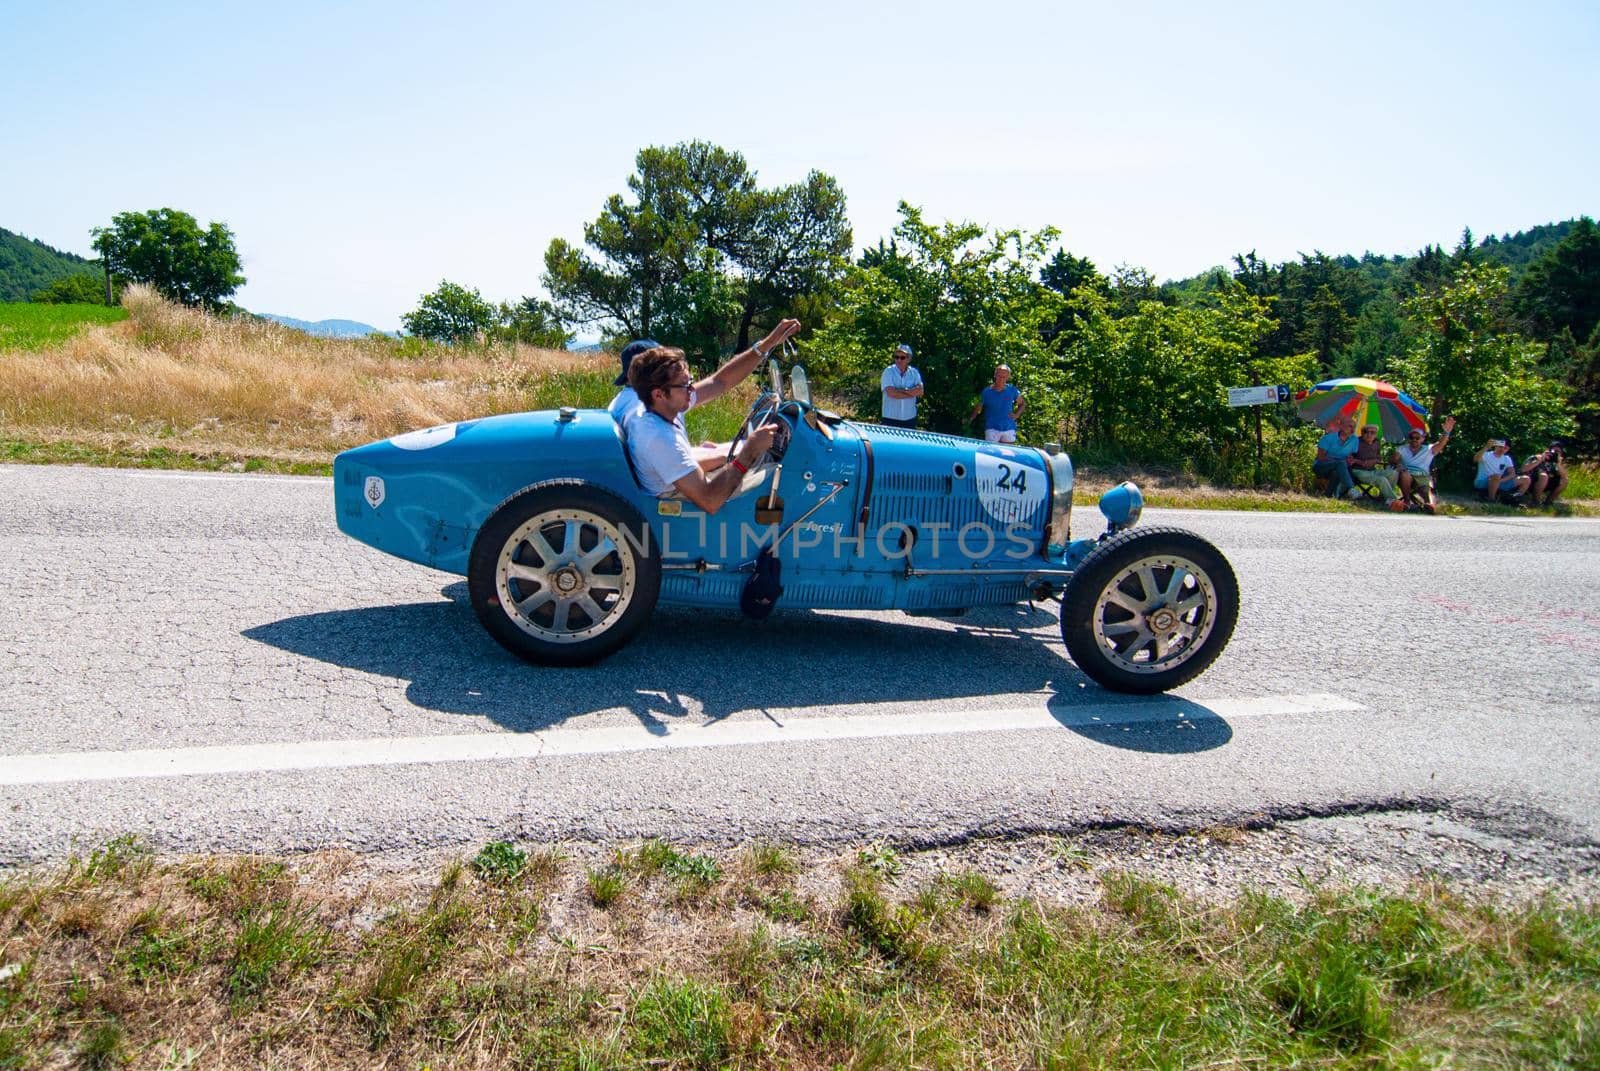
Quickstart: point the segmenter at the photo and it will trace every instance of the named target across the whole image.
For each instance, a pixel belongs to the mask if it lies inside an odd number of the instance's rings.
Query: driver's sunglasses
[[[662,389],[670,390],[681,389],[687,389],[693,387],[693,380],[676,383],[668,384]]]
[[[895,362],[908,361],[912,358],[907,354],[897,354],[894,358]]]

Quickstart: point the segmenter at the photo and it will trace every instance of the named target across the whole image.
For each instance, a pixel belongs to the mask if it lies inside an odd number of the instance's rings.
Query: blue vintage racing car
[[[472,605],[485,628],[509,651],[543,665],[594,663],[623,646],[645,626],[657,603],[763,611],[772,605],[824,609],[897,609],[915,614],[951,614],[977,606],[1057,599],[1067,652],[1084,672],[1109,689],[1141,693],[1163,692],[1196,677],[1222,652],[1236,623],[1239,591],[1232,567],[1214,546],[1194,533],[1171,527],[1137,528],[1143,497],[1131,482],[1112,489],[1099,501],[1107,529],[1094,538],[1072,538],[1073,467],[1065,453],[850,421],[813,406],[802,368],[792,369],[787,383],[773,360],[740,437],[767,423],[777,426],[773,448],[715,515],[675,496],[657,499],[641,489],[631,467],[623,430],[606,410],[566,409],[494,416],[411,432],[340,453],[334,464],[336,520],[343,533],[401,558],[467,577]]]

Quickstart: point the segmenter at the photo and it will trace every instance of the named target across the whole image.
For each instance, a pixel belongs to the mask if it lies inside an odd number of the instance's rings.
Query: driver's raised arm
[[[715,514],[728,500],[738,488],[746,472],[755,465],[773,444],[774,428],[771,424],[753,430],[733,460],[709,475],[698,468],[673,482],[673,486],[685,498],[709,514]]]
[[[771,353],[800,330],[801,324],[797,319],[784,319],[767,336],[747,350],[733,357],[711,375],[699,380],[694,383],[698,406],[712,400],[731,389],[744,379]]]

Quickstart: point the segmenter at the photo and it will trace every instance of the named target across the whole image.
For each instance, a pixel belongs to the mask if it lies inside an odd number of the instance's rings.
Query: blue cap
[[[633,359],[640,354],[659,346],[659,342],[649,339],[639,339],[631,342],[625,346],[620,355],[622,373],[614,380],[614,385],[622,386],[627,384],[629,367]]]

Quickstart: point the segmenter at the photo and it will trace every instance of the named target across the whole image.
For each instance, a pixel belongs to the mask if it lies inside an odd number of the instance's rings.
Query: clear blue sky
[[[90,229],[119,211],[171,206],[234,229],[249,281],[236,297],[246,308],[312,319],[346,317],[388,328],[444,277],[500,299],[538,292],[544,247],[557,235],[576,242],[608,194],[623,191],[638,148],[699,138],[742,152],[765,185],[793,181],[815,167],[841,180],[858,247],[890,234],[901,198],[924,208],[930,219],[962,218],[995,227],[1059,227],[1065,247],[1102,267],[1142,265],[1163,278],[1184,277],[1252,248],[1274,262],[1304,251],[1410,253],[1429,241],[1453,245],[1465,225],[1481,237],[1600,210],[1600,5],[1593,3],[1437,3],[1251,4],[959,3],[490,3],[58,4],[0,0],[0,226],[87,255]]]

